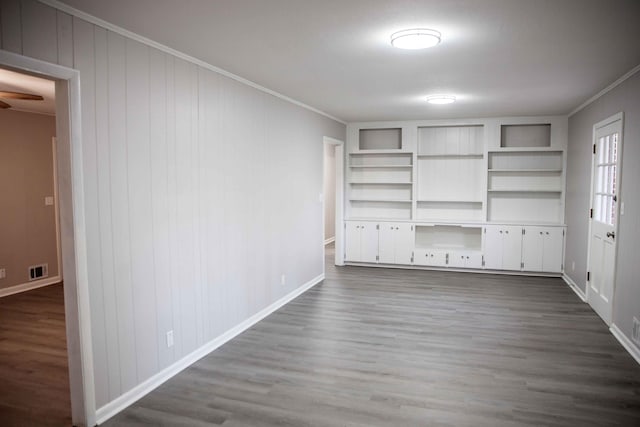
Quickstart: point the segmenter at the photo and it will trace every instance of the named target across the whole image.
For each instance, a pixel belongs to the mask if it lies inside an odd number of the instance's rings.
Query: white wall
[[[324,237],[325,241],[332,238],[335,238],[335,211],[336,207],[335,200],[336,194],[335,165],[335,145],[331,144],[325,144],[324,149],[324,169],[323,173],[324,179],[324,222],[325,226]]]
[[[619,226],[617,235],[618,249],[616,268],[616,285],[613,306],[613,323],[630,339],[634,316],[640,319],[640,290],[638,256],[638,243],[640,239],[640,193],[637,186],[640,180],[640,72],[639,72],[585,108],[569,118],[569,138],[567,172],[566,222],[568,226],[566,240],[565,271],[582,291],[586,291],[587,253],[588,237],[591,169],[592,159],[593,125],[619,112],[624,112],[624,119],[621,179],[619,201],[625,203],[625,212],[619,219]],[[576,269],[571,269],[574,262]]]
[[[0,42],[2,49],[80,70],[85,212],[97,407],[101,407],[145,380],[225,332],[294,289],[322,274],[322,209],[317,197],[322,190],[323,135],[345,140],[344,125],[199,66],[31,0],[1,0],[0,5]],[[174,330],[175,347],[166,348],[165,333]],[[286,286],[280,285],[281,273],[286,275]]]

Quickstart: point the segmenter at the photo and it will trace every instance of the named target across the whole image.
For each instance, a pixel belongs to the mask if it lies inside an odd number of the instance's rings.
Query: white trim
[[[613,322],[610,328],[610,331],[613,335],[627,351],[635,360],[640,365],[640,350]]]
[[[637,73],[640,69],[640,64],[639,64],[605,88],[593,96],[577,107],[567,115],[571,117],[597,100],[630,78]]]
[[[335,241],[335,236],[330,238],[329,238],[324,241],[324,244],[325,246]]]
[[[57,0],[38,0],[42,3],[83,20],[154,48],[194,64],[242,83],[251,87],[321,115],[346,125],[346,122],[323,111],[267,88],[256,83],[196,58],[157,42],[108,22],[87,13],[74,8]]]
[[[54,215],[56,234],[56,245],[57,267],[57,275],[61,281],[63,276],[62,267],[62,260],[61,243],[60,228],[59,205],[58,178],[57,155],[57,139],[54,135],[52,139],[53,174],[53,179]]]
[[[60,203],[62,262],[66,266],[64,291],[66,332],[67,334],[72,421],[76,425],[95,426],[95,391],[92,348],[89,288],[87,269],[86,236],[84,208],[80,92],[80,76],[77,70],[31,58],[0,49],[0,64],[20,72],[28,72],[56,79],[56,120],[58,144],[58,150],[64,150],[64,157],[58,156],[58,172],[70,186],[61,196]]]
[[[343,141],[330,137],[325,136],[323,139],[323,146],[327,145],[331,145],[335,146],[335,203],[334,234],[335,248],[334,264],[340,266],[344,266],[344,218],[345,214],[344,209],[344,199],[345,173],[344,168],[345,144]],[[325,270],[324,259],[323,255],[323,273]],[[324,169],[324,154],[323,156],[323,171]],[[323,221],[323,236],[324,234],[324,219]],[[323,216],[324,214],[324,200],[323,202]]]
[[[565,282],[583,302],[587,303],[587,297],[586,295],[579,287],[568,275],[564,274],[563,274],[562,278]]]
[[[231,340],[283,306],[325,279],[323,273],[283,297],[208,343],[153,376],[147,380],[121,395],[96,411],[96,424],[101,424],[143,397],[168,380],[197,361]]]
[[[24,292],[31,290],[40,288],[48,286],[62,282],[60,275],[56,276],[35,281],[12,286],[6,288],[0,289],[0,298]]]

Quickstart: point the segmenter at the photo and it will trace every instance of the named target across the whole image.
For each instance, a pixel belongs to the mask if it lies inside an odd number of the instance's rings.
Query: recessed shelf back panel
[[[350,199],[373,199],[378,200],[382,199],[399,200],[412,200],[412,189],[410,185],[375,184],[352,184],[351,186]]]
[[[557,191],[560,192],[562,188],[562,176],[560,172],[556,173],[521,172],[517,174],[511,173],[489,173],[488,184],[488,190],[515,190],[520,189],[524,191],[539,190]]]
[[[402,149],[402,128],[390,128],[388,129],[361,129],[359,132],[359,150],[365,150]]]
[[[423,249],[449,249],[472,250],[481,250],[482,246],[482,227],[468,227],[441,225],[434,226],[416,226],[415,237],[415,247]]]
[[[504,169],[508,170],[519,169],[546,169],[561,170],[563,166],[562,151],[531,151],[515,152],[512,151],[508,152],[489,152],[489,169]]]
[[[354,168],[351,170],[350,181],[355,183],[360,182],[383,182],[388,183],[411,182],[412,178],[412,168]]]
[[[524,124],[522,125],[501,125],[501,147],[551,147],[551,124]]]
[[[481,155],[484,150],[483,126],[478,125],[476,126],[452,126],[430,127],[422,127],[418,128],[418,155],[468,155],[472,154]]]
[[[482,202],[472,202],[434,201],[418,201],[417,205],[416,216],[416,220],[435,221],[483,221],[484,217],[482,207]]]
[[[485,174],[484,163],[482,159],[445,157],[436,157],[432,158],[422,158],[418,160],[418,200],[482,200],[484,191],[484,183],[481,177]]]
[[[376,166],[380,167],[399,166],[412,166],[412,155],[403,153],[391,153],[387,154],[375,153],[352,153],[350,156],[350,161],[349,165],[353,167],[364,166],[369,166],[371,167]]]
[[[492,222],[506,221],[504,222],[560,223],[562,218],[562,209],[561,192],[554,193],[550,192],[530,192],[524,193],[516,192],[512,193],[508,192],[488,192],[487,210],[488,220]]]
[[[411,203],[395,202],[358,201],[350,201],[350,218],[357,218],[386,219],[391,220],[395,219],[400,220],[404,220],[411,219]]]

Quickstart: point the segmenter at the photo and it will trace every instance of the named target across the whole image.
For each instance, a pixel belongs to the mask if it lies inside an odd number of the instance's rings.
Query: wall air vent
[[[48,277],[48,264],[44,263],[46,264],[42,264],[29,267],[29,281],[32,281],[47,277]]]

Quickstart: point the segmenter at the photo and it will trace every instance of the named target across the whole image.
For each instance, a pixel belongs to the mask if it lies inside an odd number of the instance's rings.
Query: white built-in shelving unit
[[[347,263],[394,264],[441,268],[482,269],[552,273],[559,273],[562,269],[567,121],[564,117],[545,117],[370,123],[357,123],[348,125],[347,148],[346,195]],[[365,240],[367,245],[355,245]]]

